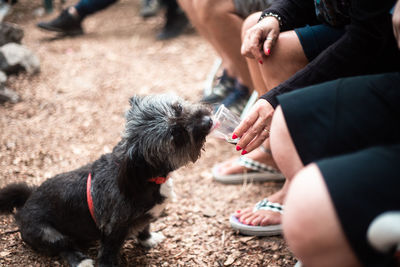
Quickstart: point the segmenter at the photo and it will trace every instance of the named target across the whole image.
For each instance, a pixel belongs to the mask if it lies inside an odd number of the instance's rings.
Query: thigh
[[[384,146],[378,146],[339,156],[322,160],[316,162],[323,176],[336,211],[348,241],[361,262],[366,266],[389,266],[393,255],[386,255],[378,252],[371,247],[367,240],[367,232],[370,224],[374,218],[387,211],[396,210],[400,210],[400,195],[398,191],[400,187],[400,181],[397,166],[400,161],[400,144]]]
[[[321,173],[316,164],[309,164],[298,172],[290,185],[285,202],[285,208],[282,220],[284,234],[290,248],[296,256],[300,258],[306,266],[337,266],[346,267],[351,266],[355,267],[360,265],[343,231],[328,190]]]
[[[305,67],[308,63],[305,53],[298,37],[294,31],[287,31],[280,33],[275,45],[271,48],[271,52],[269,56],[264,57],[264,64],[259,65],[260,69],[266,88],[271,89],[277,86],[288,79],[298,71]]]
[[[379,75],[361,76],[336,80],[294,91],[278,97],[289,131],[301,159],[305,165],[316,160],[345,153],[350,153],[367,147],[397,143],[400,139],[400,104],[400,91],[397,86],[400,82],[400,72]]]

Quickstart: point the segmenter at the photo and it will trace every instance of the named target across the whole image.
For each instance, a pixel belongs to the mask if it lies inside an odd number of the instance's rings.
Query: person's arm
[[[356,0],[358,1],[352,1],[351,11],[351,23],[346,28],[345,34],[337,41],[325,50],[316,58],[303,69],[298,72],[293,76],[261,97],[269,102],[274,108],[278,105],[277,96],[284,93],[307,86],[342,77],[352,76],[374,72],[374,68],[381,63],[381,55],[385,53],[388,46],[387,42],[393,42],[393,36],[389,11],[393,6],[395,1]]]

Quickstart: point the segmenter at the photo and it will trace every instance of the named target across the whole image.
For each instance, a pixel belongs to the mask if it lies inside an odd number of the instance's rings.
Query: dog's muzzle
[[[207,130],[208,131],[212,128],[213,124],[213,121],[211,117],[209,116],[204,116],[201,121],[200,126],[202,128]]]

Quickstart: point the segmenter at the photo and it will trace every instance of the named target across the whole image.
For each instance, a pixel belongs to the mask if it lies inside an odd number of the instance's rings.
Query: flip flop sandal
[[[241,223],[234,215],[230,215],[230,223],[232,228],[239,231],[242,235],[259,236],[271,236],[278,235],[282,234],[282,228],[281,224],[276,225],[260,226],[253,226]],[[283,213],[284,206],[278,203],[274,203],[267,200],[269,199],[264,199],[257,203],[252,211],[263,210],[270,210],[276,212]]]
[[[241,156],[237,162],[240,166],[244,166],[250,170],[244,171],[241,173],[232,174],[228,174],[224,175],[219,173],[220,164],[215,165],[212,170],[212,174],[215,181],[227,184],[239,184],[245,182],[255,182],[278,181],[282,181],[286,178],[278,170],[260,162],[254,160],[245,156]]]

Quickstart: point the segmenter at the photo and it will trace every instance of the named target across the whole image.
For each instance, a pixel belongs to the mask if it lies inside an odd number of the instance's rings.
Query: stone
[[[5,87],[1,88],[0,89],[0,104],[2,104],[6,102],[17,103],[20,99],[19,95],[14,91]]]
[[[0,46],[2,46],[8,43],[16,43],[20,44],[22,39],[24,35],[24,32],[22,28],[15,24],[10,23],[6,22],[2,22],[1,24],[0,22]]]
[[[0,70],[8,74],[13,74],[17,73],[22,70],[27,72],[30,74],[34,74],[40,71],[40,62],[38,57],[30,50],[26,47],[22,45],[15,43],[9,43],[0,47]]]

